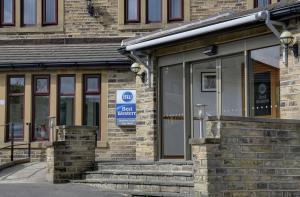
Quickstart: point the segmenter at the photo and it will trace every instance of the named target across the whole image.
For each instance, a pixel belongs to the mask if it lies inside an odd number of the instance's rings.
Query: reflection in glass
[[[9,121],[14,125],[10,126],[9,138],[11,136],[11,132],[14,131],[14,137],[17,138],[23,138],[23,134],[24,114],[24,96],[10,96],[9,99]]]
[[[169,0],[169,11],[170,19],[182,19],[182,15],[183,15],[182,11],[182,7],[183,3],[182,0]]]
[[[60,80],[60,93],[63,94],[74,94],[75,90],[75,77],[71,76],[69,77],[61,77]]]
[[[36,81],[36,93],[47,93],[48,91],[48,84],[49,86],[48,82],[48,78],[37,78]]]
[[[126,20],[129,21],[138,21],[139,19],[139,0],[126,0],[127,4],[127,16]]]
[[[37,3],[36,0],[22,0],[22,15],[23,13],[22,19],[23,25],[35,25],[36,23],[36,13],[37,9],[36,4]]]
[[[162,75],[162,137],[162,153],[163,157],[168,158],[182,158],[184,155],[184,128],[183,95],[183,67],[180,65],[174,66],[163,67],[161,71]]]
[[[61,96],[60,99],[59,109],[60,117],[60,125],[66,125],[71,126],[69,125],[74,125],[74,97],[72,96]]]
[[[56,4],[57,0],[44,0],[45,7],[44,8],[45,14],[44,12],[44,17],[45,23],[56,23]]]
[[[35,99],[35,108],[34,106],[35,111],[34,124],[35,122],[34,129],[34,138],[37,139],[47,139],[49,138],[48,133],[48,125],[49,107],[49,96],[36,96]]]
[[[162,6],[161,0],[148,0],[147,3],[148,4],[147,7],[148,11],[147,9],[147,18],[148,22],[160,22],[161,20],[161,9],[162,11],[161,4]]]
[[[13,77],[11,78],[10,79],[10,88],[9,92],[12,93],[23,93],[24,91],[25,80],[24,77]]]
[[[87,90],[85,91],[90,92],[99,92],[99,78],[97,77],[88,77],[87,80],[87,88],[86,86]]]
[[[85,99],[85,113],[86,115],[84,121],[84,125],[93,126],[99,126],[99,120],[100,120],[99,116],[100,96],[98,95],[87,95]]]
[[[4,10],[3,17],[3,24],[12,24],[14,23],[13,18],[13,1],[15,0],[3,0],[3,12]]]

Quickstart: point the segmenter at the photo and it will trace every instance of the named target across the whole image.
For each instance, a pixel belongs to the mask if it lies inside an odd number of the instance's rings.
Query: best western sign
[[[136,125],[136,90],[117,90],[117,94],[116,111],[116,124],[119,126],[123,126]]]

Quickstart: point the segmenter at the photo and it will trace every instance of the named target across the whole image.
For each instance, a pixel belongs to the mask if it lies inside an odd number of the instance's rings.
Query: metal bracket
[[[271,30],[278,39],[280,39],[280,32],[277,30],[275,26],[280,26],[284,29],[288,28],[287,27],[285,23],[271,20],[270,18],[270,14],[267,10],[266,13],[266,18],[265,23],[267,27]]]

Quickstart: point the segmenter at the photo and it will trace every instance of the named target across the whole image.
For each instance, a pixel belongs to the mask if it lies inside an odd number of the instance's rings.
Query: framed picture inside
[[[201,91],[204,92],[216,92],[216,73],[214,72],[202,72],[201,75]]]

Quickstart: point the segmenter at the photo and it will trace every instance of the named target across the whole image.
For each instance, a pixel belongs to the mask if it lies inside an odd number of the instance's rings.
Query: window
[[[168,0],[168,20],[171,21],[178,21],[183,20],[184,16],[183,18],[183,0]]]
[[[58,94],[59,99],[58,100],[58,125],[74,125],[74,114],[75,94],[75,76],[71,75],[68,75],[64,76],[59,76],[59,82],[58,80],[59,85]]]
[[[135,22],[140,22],[140,0],[125,0],[125,8],[126,6],[125,13],[125,18],[126,22],[130,23]]]
[[[57,0],[44,0],[42,1],[43,11],[43,25],[57,25]]]
[[[258,8],[265,7],[269,4],[271,4],[272,0],[255,0],[254,3],[254,7],[260,7]]]
[[[84,78],[84,106],[83,108],[84,112],[83,121],[83,125],[91,126],[95,126],[99,128],[100,118],[100,76],[98,75],[85,75]],[[100,133],[98,128],[98,137],[100,140]]]
[[[15,23],[15,0],[1,0],[1,25],[4,26],[13,26]]]
[[[33,130],[33,139],[36,140],[45,140],[49,139],[48,127],[49,107],[50,85],[50,81],[49,76],[35,76],[34,78],[33,99]]]
[[[14,133],[14,138],[17,139],[23,139],[24,135],[24,100],[25,84],[25,80],[24,76],[9,76],[8,79],[8,98],[7,123],[11,125],[7,128],[7,134],[6,139],[10,139],[12,132]]]
[[[37,9],[36,0],[22,0],[21,3],[21,7],[22,13],[21,11],[22,25],[25,26],[32,26],[36,25]]]
[[[162,18],[162,1],[160,0],[147,0],[147,22],[150,23],[161,22]]]

